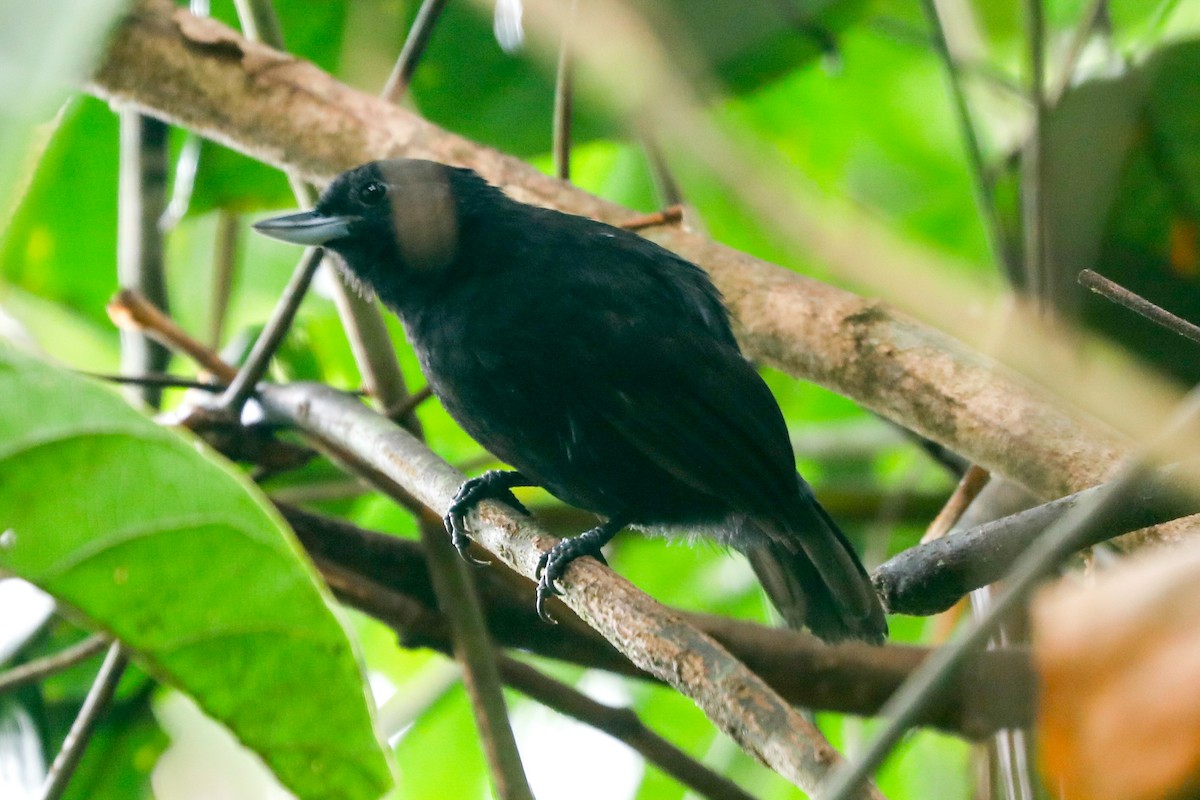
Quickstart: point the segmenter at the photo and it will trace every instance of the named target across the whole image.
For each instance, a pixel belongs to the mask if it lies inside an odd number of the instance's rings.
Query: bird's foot
[[[467,480],[459,488],[443,520],[444,525],[456,550],[463,559],[476,564],[485,565],[491,562],[473,557],[469,551],[471,541],[467,534],[466,517],[477,504],[484,500],[497,500],[530,517],[529,512],[511,491],[511,487],[529,485],[526,479],[517,472],[491,470],[478,477]]]
[[[602,552],[602,547],[609,542],[624,525],[622,520],[610,520],[603,524],[574,537],[562,540],[552,548],[540,556],[535,573],[538,582],[536,594],[536,609],[539,616],[545,621],[552,624],[556,622],[546,610],[546,602],[553,596],[562,594],[556,583],[565,573],[570,564],[576,559],[583,556],[592,556],[607,566],[607,562]]]

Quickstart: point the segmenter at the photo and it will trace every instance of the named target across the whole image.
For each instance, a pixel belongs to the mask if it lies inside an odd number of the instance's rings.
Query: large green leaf
[[[375,732],[356,656],[316,576],[281,521],[244,477],[196,441],[151,423],[108,390],[4,348],[0,352],[0,568],[33,582],[55,596],[91,627],[111,631],[131,648],[137,662],[158,679],[182,689],[262,757],[285,785],[302,798],[377,798],[390,784],[390,772]]]

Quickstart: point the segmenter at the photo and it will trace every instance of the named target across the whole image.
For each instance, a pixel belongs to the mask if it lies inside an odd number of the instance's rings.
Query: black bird
[[[521,509],[510,488],[538,484],[566,503],[597,513],[606,521],[581,535],[564,540],[542,558],[537,598],[539,614],[571,560],[582,555],[600,556],[600,547],[626,526],[661,532],[699,531],[744,553],[789,626],[806,625],[822,639],[882,641],[888,631],[882,607],[853,549],[796,470],[782,413],[764,382],[738,349],[721,296],[700,268],[627,230],[512,200],[472,171],[417,159],[371,162],[340,175],[322,194],[314,210],[263,221],[254,226],[262,233],[292,243],[325,246],[340,255],[348,275],[400,316],[434,393],[466,431],[516,472],[493,471],[463,484],[445,520],[459,552],[466,553],[465,514],[483,498],[499,499]]]

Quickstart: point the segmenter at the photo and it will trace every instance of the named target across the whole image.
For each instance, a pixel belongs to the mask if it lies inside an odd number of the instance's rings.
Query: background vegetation
[[[1013,280],[1046,303],[1080,317],[1183,382],[1200,376],[1186,345],[1073,288],[1078,269],[1092,267],[1186,317],[1200,319],[1199,16],[1190,4],[1147,0],[937,3],[954,63],[949,72],[924,3],[791,2],[799,21],[781,25],[778,2],[642,2],[710,123],[803,177],[805,194],[865,213],[894,237],[932,256],[937,275],[987,305]],[[0,606],[11,620],[0,654],[15,665],[62,649],[101,629],[134,644],[133,659],[66,792],[70,797],[139,797],[212,797],[228,782],[237,797],[270,797],[264,773],[168,685],[189,687],[207,711],[236,715],[238,736],[259,751],[292,791],[304,796],[365,797],[389,784],[386,764],[375,756],[353,659],[361,658],[398,773],[393,798],[482,797],[491,785],[467,698],[451,659],[432,650],[399,646],[393,629],[357,611],[329,612],[301,550],[240,469],[157,428],[97,384],[37,364],[5,347],[0,363],[0,528],[18,536],[0,567],[50,591],[61,603],[53,616],[12,580],[0,584]],[[0,337],[61,367],[99,374],[121,370],[121,338],[104,309],[117,288],[120,117],[107,103],[79,91],[122,5],[54,0],[36,8],[0,9],[0,215]],[[256,216],[295,204],[284,173],[174,127],[167,137],[171,210],[163,221],[166,297],[175,321],[238,363],[269,315],[296,262],[294,250],[247,233]],[[764,367],[792,430],[800,468],[873,566],[917,542],[957,479],[893,426],[837,394]],[[434,123],[553,172],[554,42],[500,48],[490,5],[447,3],[404,101]],[[515,693],[506,696],[526,771],[538,797],[683,798],[689,790],[611,739]],[[743,193],[730,191],[728,172],[666,136],[660,141],[691,226],[734,248],[860,293],[902,296],[905,278],[880,261],[853,275],[783,236]],[[274,0],[287,50],[371,94],[384,84],[418,7],[400,0]],[[540,669],[608,703],[633,708],[645,724],[758,798],[795,797],[798,791],[720,734],[691,702],[670,688],[529,656]],[[626,534],[615,542],[609,564],[643,591],[671,606],[766,622],[771,614],[746,565],[712,546],[681,547]],[[670,203],[660,169],[604,81],[585,73],[575,103],[569,179],[581,188],[647,213]],[[94,679],[97,661],[91,660],[0,698],[0,793],[35,791]],[[910,735],[877,775],[879,791],[892,798],[967,798],[1019,791],[994,780],[997,747],[923,730]],[[420,519],[320,457],[299,468],[256,479],[266,494],[388,534],[417,540]],[[317,381],[353,391],[362,381],[332,299],[329,275],[320,275],[271,367],[272,381]],[[437,406],[427,401],[416,411],[431,449],[465,472],[477,472],[493,463]],[[1037,174],[1045,275],[1028,273],[1029,175],[1020,158],[1037,118],[1043,167]],[[825,712],[816,720],[833,745],[852,758],[877,723]],[[892,617],[893,642],[938,644],[955,623],[951,617]],[[1030,99],[1029,6],[1044,13],[1045,109]],[[552,513],[556,501],[537,491],[521,495],[558,532],[580,529],[583,517]],[[419,388],[419,370],[394,318],[386,320],[405,376]],[[147,581],[140,605],[105,607],[114,583]],[[937,320],[960,295],[946,294],[909,311]],[[973,154],[954,100],[961,91],[979,152]],[[235,5],[214,0],[211,15],[238,28]],[[195,377],[196,365],[174,356],[170,372]],[[167,410],[189,401],[173,388],[162,399]],[[338,620],[352,630],[357,652],[339,637]],[[233,268],[229,285],[214,278],[223,265]],[[526,19],[533,40],[542,23]]]

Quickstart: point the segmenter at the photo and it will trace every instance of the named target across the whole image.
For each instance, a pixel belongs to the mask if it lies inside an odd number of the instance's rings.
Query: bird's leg
[[[545,608],[546,601],[553,595],[562,594],[556,585],[556,581],[563,576],[566,570],[575,559],[584,556],[591,556],[606,564],[601,548],[611,540],[626,524],[627,520],[622,517],[613,517],[600,525],[581,534],[561,541],[550,550],[542,554],[538,562],[535,576],[539,579],[536,596],[536,609],[539,616],[545,621],[551,623],[556,622],[548,614]]]
[[[515,471],[490,470],[482,475],[465,481],[458,490],[443,520],[446,529],[456,549],[463,559],[479,564],[490,563],[476,559],[469,552],[470,541],[466,532],[466,516],[482,500],[497,500],[530,517],[529,512],[511,491],[512,487],[534,485],[525,476]]]

